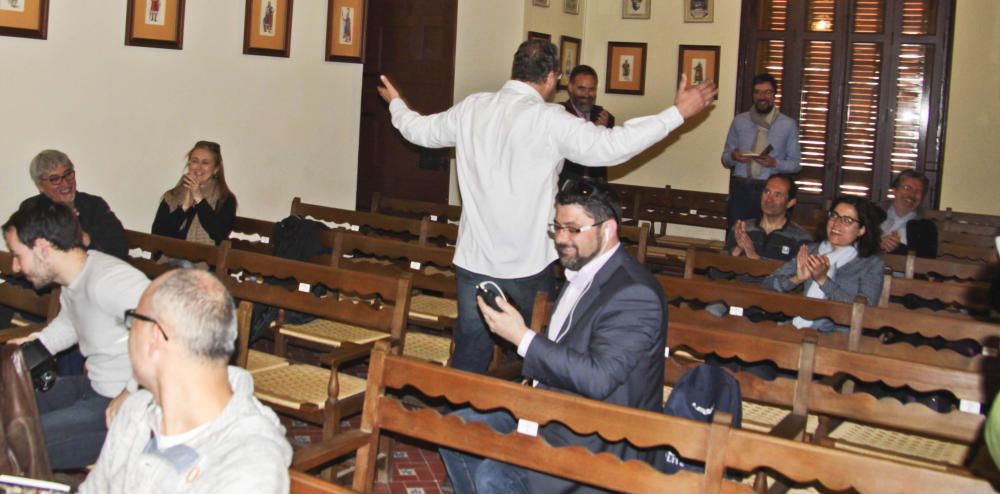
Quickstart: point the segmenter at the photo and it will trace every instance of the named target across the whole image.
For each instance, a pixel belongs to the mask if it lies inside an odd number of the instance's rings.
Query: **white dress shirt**
[[[425,116],[409,110],[401,99],[393,99],[389,106],[393,124],[409,142],[429,148],[456,147],[457,174],[463,207],[454,263],[468,271],[504,279],[521,278],[537,274],[557,257],[553,242],[546,233],[547,224],[553,217],[559,167],[564,158],[586,166],[611,166],[624,162],[663,138],[684,121],[675,106],[653,116],[634,118],[612,129],[596,126],[569,113],[560,105],[546,103],[536,89],[526,83],[511,80],[495,93],[475,93],[443,113]]]

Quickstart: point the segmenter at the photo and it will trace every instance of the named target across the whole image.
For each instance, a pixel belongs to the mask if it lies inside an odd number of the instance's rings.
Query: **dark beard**
[[[765,115],[769,113],[773,110],[774,106],[773,104],[769,104],[765,110],[761,110],[755,103],[754,108],[759,114]]]

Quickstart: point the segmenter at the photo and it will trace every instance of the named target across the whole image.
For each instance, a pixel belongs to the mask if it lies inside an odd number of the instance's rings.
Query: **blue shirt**
[[[773,174],[790,173],[798,173],[801,169],[801,158],[798,129],[794,120],[780,112],[768,131],[768,142],[773,148],[769,155],[777,159],[777,165],[773,168],[761,166],[759,178],[765,180]],[[733,176],[745,178],[749,177],[748,168],[749,163],[742,163],[732,160],[731,155],[733,150],[748,152],[752,149],[757,133],[757,127],[751,119],[748,111],[735,116],[728,133],[721,159],[724,166],[733,170]]]

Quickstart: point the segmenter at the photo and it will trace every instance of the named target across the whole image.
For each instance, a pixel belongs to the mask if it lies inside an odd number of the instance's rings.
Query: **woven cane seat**
[[[442,317],[453,319],[457,319],[458,315],[457,300],[425,295],[416,295],[411,298],[409,315],[411,318],[435,321]]]
[[[428,361],[442,365],[447,365],[450,356],[451,338],[415,332],[406,333],[403,355],[412,357]]]
[[[445,269],[442,269],[432,265],[427,265],[429,266],[424,266],[421,270],[422,273],[426,275],[437,275],[449,277],[454,278],[454,271]]]
[[[957,443],[939,440],[873,427],[851,422],[843,422],[828,436],[837,441],[836,446],[843,449],[854,450],[898,460],[924,463],[920,460],[941,465],[946,464],[961,466],[968,453],[968,446]]]
[[[295,364],[253,373],[255,394],[260,400],[292,408],[301,408],[303,404],[311,404],[321,409],[325,408],[331,371],[317,366],[299,364]],[[338,373],[339,390],[338,401],[362,393],[365,389],[366,380],[354,376]]]
[[[751,431],[767,433],[790,413],[790,411],[779,408],[748,402],[744,400],[742,403],[742,428]],[[668,386],[664,386],[664,404],[671,393],[673,387]]]
[[[317,319],[304,324],[284,324],[279,331],[284,335],[335,347],[339,347],[342,342],[348,342],[356,344],[365,344],[389,337],[388,333],[373,330],[349,324],[323,319]]]
[[[246,369],[252,373],[269,370],[279,367],[287,366],[289,363],[286,359],[272,354],[250,349],[248,355]]]

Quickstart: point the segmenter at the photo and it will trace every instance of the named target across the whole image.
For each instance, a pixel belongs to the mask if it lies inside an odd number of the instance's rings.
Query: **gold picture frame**
[[[281,57],[290,57],[290,40],[293,0],[246,0],[246,5],[243,54],[248,54]]]
[[[646,70],[646,64],[647,44],[630,42],[608,42],[606,85],[605,92],[622,94],[643,95]]]
[[[47,33],[49,0],[3,0],[0,4],[0,35],[7,36],[40,39],[47,39]]]
[[[362,63],[363,61],[367,30],[367,0],[328,0],[328,16],[326,42],[326,60],[357,63]]]
[[[127,0],[125,45],[172,49],[182,49],[185,5],[185,0]]]

